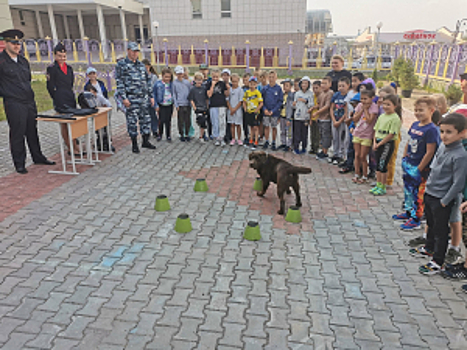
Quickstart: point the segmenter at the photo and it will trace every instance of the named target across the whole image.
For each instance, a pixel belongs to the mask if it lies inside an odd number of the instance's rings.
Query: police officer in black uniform
[[[72,67],[66,63],[67,57],[67,52],[65,47],[62,43],[58,43],[54,48],[54,56],[55,58],[54,63],[47,67],[47,89],[50,95],[53,100],[54,108],[58,113],[66,113],[70,109],[76,109],[76,98],[73,90],[74,80],[74,75]],[[62,124],[62,135],[66,145],[69,149],[69,143],[67,129],[65,124]],[[74,147],[78,147],[77,142]]]
[[[34,93],[31,86],[31,73],[29,63],[20,53],[22,44],[21,40],[24,35],[21,31],[12,29],[0,33],[0,40],[4,40],[6,44],[4,51],[0,53],[0,96],[3,97],[4,107],[10,129],[10,147],[13,160],[17,172],[24,175],[28,172],[25,166],[26,156],[25,137],[27,142],[34,164],[54,165],[56,163],[48,160],[43,154],[40,147],[36,121],[37,111],[34,99]]]

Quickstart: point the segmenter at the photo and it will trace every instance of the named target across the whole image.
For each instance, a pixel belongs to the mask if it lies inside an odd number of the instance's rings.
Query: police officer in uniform
[[[155,149],[156,147],[149,142],[151,130],[151,119],[148,108],[153,108],[154,104],[153,91],[153,87],[151,83],[151,78],[146,69],[143,63],[138,60],[139,48],[135,42],[128,43],[127,57],[118,62],[116,68],[116,74],[117,92],[121,97],[126,108],[127,129],[132,142],[132,152],[139,153],[137,141],[137,124],[139,120],[140,133],[143,139],[142,146],[144,148]]]
[[[66,113],[68,108],[76,109],[76,98],[73,90],[74,80],[73,68],[66,63],[67,57],[67,52],[65,47],[62,43],[58,43],[54,48],[54,56],[55,58],[54,63],[47,67],[47,84],[46,84],[49,94],[53,100],[54,108],[58,113]],[[62,124],[62,133],[65,143],[69,148],[69,142],[66,124]],[[79,146],[75,143],[75,150]]]
[[[26,155],[25,138],[27,142],[34,164],[54,165],[56,163],[48,160],[43,154],[40,147],[36,121],[37,111],[34,99],[34,93],[31,86],[31,73],[29,63],[20,53],[22,45],[21,39],[25,36],[21,31],[12,29],[0,33],[0,40],[4,40],[6,44],[4,51],[0,53],[0,96],[3,97],[5,111],[10,129],[10,136],[9,134],[11,152],[16,171],[21,174],[25,174],[29,171],[25,168]]]

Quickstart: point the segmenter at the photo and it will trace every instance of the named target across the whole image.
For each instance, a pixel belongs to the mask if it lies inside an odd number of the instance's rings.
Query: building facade
[[[12,27],[12,23],[9,9],[8,0],[0,0],[0,32],[1,32]]]

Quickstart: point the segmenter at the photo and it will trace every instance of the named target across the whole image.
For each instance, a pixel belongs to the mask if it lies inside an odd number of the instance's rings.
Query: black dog
[[[302,205],[299,190],[299,181],[298,174],[310,174],[312,169],[303,167],[298,167],[291,164],[282,159],[277,158],[262,151],[255,151],[249,154],[250,167],[257,171],[262,181],[263,186],[262,191],[257,193],[257,195],[262,197],[268,189],[270,182],[277,184],[277,193],[280,200],[280,209],[277,213],[283,215],[285,211],[285,206],[284,193],[290,194],[291,192],[290,188],[293,188],[296,196],[296,206],[301,207]]]

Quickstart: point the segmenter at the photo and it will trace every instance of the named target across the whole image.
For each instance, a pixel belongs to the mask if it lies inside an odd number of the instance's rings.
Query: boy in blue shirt
[[[439,143],[439,133],[437,128],[432,121],[432,116],[436,106],[436,101],[430,97],[420,97],[415,103],[415,116],[417,119],[410,128],[408,133],[410,137],[405,147],[402,161],[402,165],[404,186],[404,208],[405,212],[398,215],[394,215],[392,219],[404,221],[406,222],[399,227],[404,230],[420,229],[420,221],[424,211],[424,206],[423,201],[427,179],[430,172],[430,165],[435,154]]]
[[[348,102],[346,98],[350,85],[350,80],[346,77],[342,77],[338,83],[338,91],[333,96],[331,100],[331,110],[333,146],[334,153],[333,157],[328,159],[329,163],[337,165],[343,161],[345,146],[345,141],[347,132],[347,128],[345,122],[349,114]]]
[[[267,149],[269,145],[269,132],[271,126],[272,128],[272,144],[271,148],[274,152],[276,149],[277,126],[280,115],[281,107],[283,103],[283,92],[281,87],[276,83],[277,75],[275,71],[271,70],[269,73],[269,84],[263,87],[262,91],[263,101],[263,115],[264,135],[265,141],[262,149]]]

